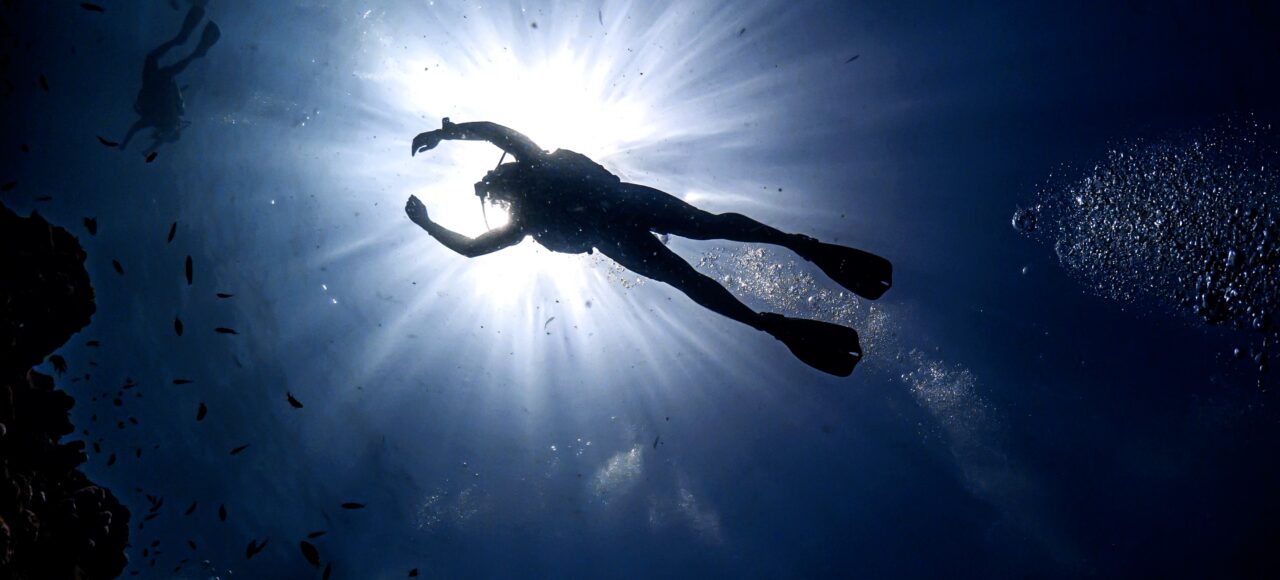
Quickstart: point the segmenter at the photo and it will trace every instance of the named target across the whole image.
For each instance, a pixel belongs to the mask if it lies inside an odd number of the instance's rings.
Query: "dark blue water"
[[[1106,284],[1143,265],[1098,256],[1061,260],[1051,237],[1022,236],[1009,225],[1012,213],[1091,175],[1097,165],[1139,139],[1183,148],[1196,132],[1245,124],[1268,136],[1280,102],[1280,13],[1267,3],[1104,2],[1049,6],[990,3],[630,3],[336,2],[209,3],[223,38],[180,76],[190,128],[145,163],[143,134],[125,152],[98,144],[95,135],[118,141],[132,122],[144,54],[177,32],[188,4],[108,2],[99,14],[67,1],[5,5],[11,90],[6,90],[0,180],[18,182],[3,203],[68,226],[86,247],[99,306],[92,324],[62,350],[79,382],[59,382],[78,399],[74,421],[104,448],[85,469],[143,515],[149,494],[166,498],[161,515],[133,532],[130,572],[160,578],[300,578],[317,576],[297,549],[307,532],[338,578],[403,578],[412,567],[437,578],[1263,577],[1276,574],[1280,505],[1275,375],[1231,350],[1260,348],[1264,333],[1209,324],[1167,295],[1117,296]],[[542,146],[584,152],[627,180],[655,186],[714,212],[737,211],[785,229],[861,247],[894,260],[896,286],[879,302],[856,301],[786,250],[672,238],[670,247],[758,307],[853,324],[862,332],[867,359],[849,380],[825,376],[797,361],[773,338],[702,310],[674,289],[624,272],[603,257],[551,254],[531,242],[471,261],[445,250],[404,217],[405,198],[418,194],[436,220],[473,236],[486,228],[470,186],[499,160],[495,147],[455,142],[410,158],[409,141],[447,116],[456,121],[492,120],[525,132]],[[1274,209],[1274,191],[1259,187],[1240,199]],[[265,550],[246,562],[244,545],[267,538]],[[1250,175],[1275,184],[1264,157]],[[154,569],[140,549],[162,540]],[[127,378],[140,385],[112,403]],[[96,236],[78,225],[95,216]]]

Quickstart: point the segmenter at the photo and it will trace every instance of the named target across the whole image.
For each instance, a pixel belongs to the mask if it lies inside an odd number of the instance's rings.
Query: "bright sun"
[[[486,120],[506,125],[527,135],[545,149],[570,148],[609,166],[609,157],[653,136],[656,127],[646,117],[647,105],[621,93],[607,64],[578,56],[566,48],[526,61],[498,44],[481,42],[470,45],[464,66],[444,67],[434,55],[394,64],[383,79],[388,89],[406,96],[405,108],[424,122],[421,131],[437,128],[445,115],[455,122]],[[452,141],[416,157],[407,176],[414,181],[407,192],[421,198],[433,220],[464,235],[475,236],[508,221],[503,209],[490,205],[483,210],[472,192],[473,184],[498,163],[502,151],[488,143]],[[489,300],[510,301],[536,279],[553,280],[559,291],[580,291],[583,264],[581,258],[555,255],[527,240],[521,245],[475,260],[468,277]],[[411,135],[405,135],[406,153]],[[423,236],[423,243],[435,243]]]

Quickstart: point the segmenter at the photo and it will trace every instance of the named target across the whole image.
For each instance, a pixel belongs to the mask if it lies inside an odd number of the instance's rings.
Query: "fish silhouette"
[[[319,568],[320,563],[318,549],[312,544],[304,540],[299,543],[300,550],[306,560],[314,567]]]

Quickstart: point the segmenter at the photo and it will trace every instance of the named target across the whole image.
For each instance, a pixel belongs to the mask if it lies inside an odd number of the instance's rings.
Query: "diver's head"
[[[500,166],[494,170],[487,173],[483,179],[475,184],[475,192],[480,198],[509,205],[518,197],[523,189],[524,172],[519,163],[507,163]]]

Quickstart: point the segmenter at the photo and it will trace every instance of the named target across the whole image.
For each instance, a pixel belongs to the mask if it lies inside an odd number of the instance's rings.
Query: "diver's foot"
[[[216,23],[210,21],[204,28],[200,42],[196,49],[193,53],[193,57],[203,57],[211,47],[217,43],[221,36],[220,29]]]
[[[822,321],[792,318],[773,313],[765,313],[761,315],[763,323],[761,329],[783,342],[798,359],[812,367],[832,375],[843,377],[849,376],[863,355],[857,332],[850,328]]]
[[[199,6],[193,6],[188,12],[185,18],[181,29],[177,38],[177,44],[184,43],[189,36],[196,28],[205,15],[205,10]]]
[[[832,244],[824,243],[808,236],[793,234],[793,243],[788,246],[807,261],[813,262],[829,277],[842,286],[861,297],[872,300],[880,298],[892,285],[892,265],[887,259],[858,249]]]

